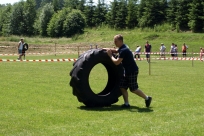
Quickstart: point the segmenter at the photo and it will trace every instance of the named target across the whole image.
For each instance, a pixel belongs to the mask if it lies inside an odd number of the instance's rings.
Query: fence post
[[[192,51],[192,68],[194,65],[193,61],[194,61],[193,48]]]
[[[92,49],[93,48],[91,43],[90,45],[90,49]]]
[[[55,44],[55,57],[56,55],[56,42]]]
[[[78,54],[78,58],[79,56],[79,46],[77,46]]]
[[[151,53],[150,51],[149,58],[149,75],[151,75]]]

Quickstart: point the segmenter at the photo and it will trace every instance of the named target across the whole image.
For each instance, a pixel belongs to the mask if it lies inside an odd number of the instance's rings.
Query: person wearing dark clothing
[[[151,44],[149,44],[148,40],[145,45],[144,51],[146,55],[146,59],[149,64],[150,62],[150,57],[151,49],[151,47],[152,49]]]

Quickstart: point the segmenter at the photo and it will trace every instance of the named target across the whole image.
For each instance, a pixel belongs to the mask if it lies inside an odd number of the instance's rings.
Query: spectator
[[[174,57],[175,51],[175,44],[173,42],[170,48],[170,53],[172,57]]]
[[[134,53],[134,56],[137,60],[137,55],[138,57],[138,59],[141,60],[140,57],[141,46],[137,46],[137,47]]]
[[[151,47],[152,49],[151,44],[150,45],[148,41],[146,41],[145,47],[144,51],[146,55],[146,59],[148,63],[150,63],[150,59],[151,49]]]
[[[182,46],[182,53],[183,57],[186,57],[186,51],[187,53],[188,46],[184,43]]]
[[[163,58],[161,57],[165,58],[165,52],[166,48],[164,44],[162,43],[161,42],[160,53],[160,57]]]
[[[200,47],[200,61],[203,61],[204,52],[204,48]]]
[[[174,52],[175,50],[174,57],[178,57],[178,56],[177,52],[178,54],[178,49],[176,44],[175,43]]]
[[[18,53],[19,55],[18,60],[22,60],[23,52],[24,39],[22,38],[21,38],[18,44]]]

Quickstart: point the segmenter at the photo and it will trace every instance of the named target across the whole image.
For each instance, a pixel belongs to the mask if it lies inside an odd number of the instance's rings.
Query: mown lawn
[[[83,104],[78,102],[76,97],[72,95],[72,89],[69,85],[70,78],[69,73],[71,71],[73,62],[0,62],[1,79],[0,80],[0,135],[11,136],[17,135],[24,136],[30,135],[35,136],[43,135],[44,136],[68,135],[73,136],[93,136],[97,135],[102,136],[112,135],[129,136],[144,135],[148,136],[179,135],[204,135],[203,127],[204,113],[203,104],[204,100],[203,85],[203,69],[204,63],[195,60],[192,67],[192,61],[172,61],[152,60],[151,67],[151,75],[149,75],[149,64],[145,61],[137,61],[140,71],[138,80],[140,88],[146,93],[153,97],[151,108],[145,108],[144,101],[140,98],[129,92],[130,103],[132,107],[129,109],[121,109],[120,106],[124,102],[121,96],[119,101],[110,107],[98,108],[86,108]],[[102,65],[98,65],[91,71],[90,80],[90,86],[96,90],[101,90],[105,85],[107,77],[105,69]]]

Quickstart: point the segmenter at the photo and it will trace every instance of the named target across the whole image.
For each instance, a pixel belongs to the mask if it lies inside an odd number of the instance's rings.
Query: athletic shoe
[[[129,103],[128,105],[124,104],[120,107],[123,108],[130,108],[130,107]]]
[[[148,100],[145,100],[146,107],[149,107],[151,103],[152,99],[152,97],[148,97]]]

